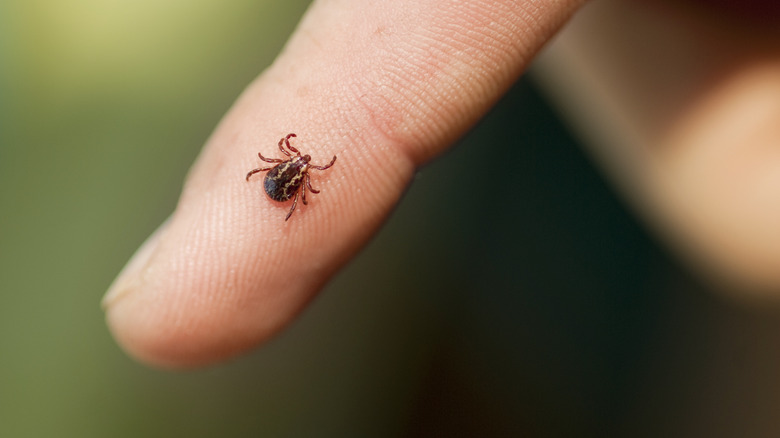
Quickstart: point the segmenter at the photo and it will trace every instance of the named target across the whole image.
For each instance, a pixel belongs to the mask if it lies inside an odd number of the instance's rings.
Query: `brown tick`
[[[272,200],[283,202],[294,197],[293,204],[284,221],[289,219],[296,207],[300,195],[305,206],[307,204],[306,195],[306,189],[315,194],[320,192],[311,187],[309,169],[325,170],[331,167],[336,161],[336,155],[328,165],[320,166],[310,164],[311,156],[303,155],[294,147],[290,145],[289,139],[297,136],[293,132],[279,140],[278,146],[283,153],[290,158],[286,160],[281,159],[265,158],[261,153],[257,153],[261,160],[268,163],[275,163],[274,166],[253,169],[246,176],[246,180],[256,173],[269,170],[264,179],[264,190]],[[285,146],[296,155],[292,155],[283,147]]]

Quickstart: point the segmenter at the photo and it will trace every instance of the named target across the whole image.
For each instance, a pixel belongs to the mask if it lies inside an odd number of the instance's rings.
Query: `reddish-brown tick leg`
[[[297,204],[300,191],[297,191],[292,206],[285,219],[285,221],[287,221],[295,210]]]
[[[297,149],[296,149],[290,145],[289,140],[289,139],[293,137],[297,137],[297,135],[293,133],[289,133],[285,138],[280,139],[279,144],[278,144],[281,151],[286,155],[291,157],[292,155],[284,149],[283,144],[284,144],[293,152],[299,155],[301,155],[300,154]]]
[[[264,161],[270,163],[281,163],[285,161],[286,160],[279,159],[267,158],[263,157],[261,153],[258,153],[259,158]]]
[[[307,172],[305,179],[305,184],[308,189],[313,193],[320,193],[320,191],[315,189],[311,186],[310,180],[310,176]]]
[[[269,167],[265,168],[260,168],[254,169],[247,174],[246,176],[246,180],[249,181],[250,176],[259,172],[266,171],[272,169],[272,167]]]
[[[318,170],[325,170],[331,167],[335,162],[337,157],[335,155],[332,160],[328,165],[324,166],[318,166],[310,165],[310,167],[311,167]]]

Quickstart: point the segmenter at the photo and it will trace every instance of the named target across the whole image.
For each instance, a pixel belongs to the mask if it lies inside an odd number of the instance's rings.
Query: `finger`
[[[602,163],[652,225],[685,260],[716,288],[752,298],[776,296],[780,287],[780,160],[778,154],[780,99],[780,33],[777,26],[777,2],[737,2],[732,11],[709,10],[703,1],[697,7],[685,2],[656,2],[637,7],[617,1],[594,2],[576,18],[538,66],[545,66],[539,77],[548,81],[550,93],[566,89],[566,95],[559,100],[585,134],[596,141],[589,142]]]
[[[168,224],[146,243],[117,279],[104,300],[109,327],[125,350],[143,361],[168,366],[192,366],[227,358],[262,342],[288,323],[326,282],[371,237],[399,199],[418,165],[440,152],[471,126],[516,79],[533,55],[576,8],[580,1],[426,1],[366,2],[362,0],[324,1],[315,2],[276,63],[248,88],[219,126],[190,172],[177,207]],[[286,223],[284,217],[291,204],[274,202],[263,194],[262,179],[245,181],[246,172],[258,166],[256,153],[273,154],[279,139],[292,131],[294,147],[312,157],[311,164],[323,166],[335,155],[339,158],[329,170],[311,170],[319,193],[300,206]]]

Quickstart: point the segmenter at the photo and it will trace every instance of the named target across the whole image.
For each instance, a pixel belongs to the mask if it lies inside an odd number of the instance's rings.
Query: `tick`
[[[257,154],[262,161],[276,164],[272,166],[253,169],[246,176],[246,180],[258,172],[269,171],[264,178],[264,190],[273,201],[284,202],[294,197],[292,206],[284,220],[287,221],[294,211],[300,196],[304,205],[307,205],[306,194],[307,189],[315,194],[320,193],[311,186],[309,173],[310,169],[325,170],[331,167],[335,162],[337,157],[335,155],[330,163],[324,166],[317,166],[310,163],[311,159],[310,155],[301,155],[300,151],[291,145],[289,139],[297,136],[293,132],[279,140],[278,147],[289,159],[264,158],[261,153]],[[291,151],[294,155],[285,150],[285,146]]]

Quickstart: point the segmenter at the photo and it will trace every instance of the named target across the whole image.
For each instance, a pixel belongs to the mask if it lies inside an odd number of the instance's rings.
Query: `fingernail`
[[[142,286],[143,273],[146,269],[148,263],[158,246],[159,240],[170,220],[170,217],[160,225],[143,243],[130,259],[109,288],[101,301],[101,307],[105,312],[113,303],[137,290]]]

